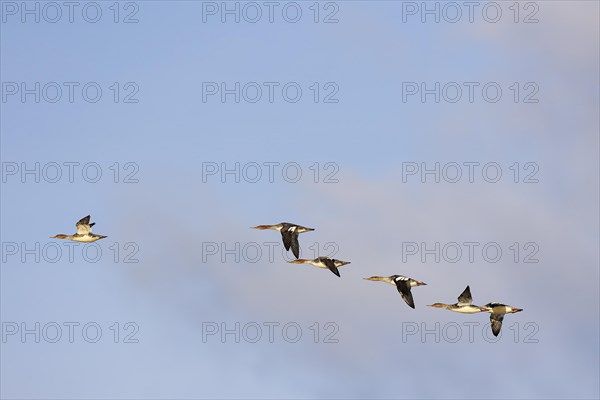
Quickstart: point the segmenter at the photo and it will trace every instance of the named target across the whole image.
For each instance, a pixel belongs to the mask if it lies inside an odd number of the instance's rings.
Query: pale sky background
[[[537,1],[539,23],[514,23],[510,2],[500,2],[504,14],[498,23],[488,23],[476,12],[474,23],[420,22],[418,15],[402,23],[402,1],[338,1],[337,24],[313,23],[312,2],[299,2],[304,14],[297,24],[286,23],[277,12],[273,23],[221,23],[217,16],[202,22],[202,2],[140,1],[136,24],[113,23],[112,2],[100,2],[104,14],[97,24],[86,23],[76,9],[75,23],[20,22],[19,16],[7,15],[4,1],[0,43],[1,82],[98,82],[104,94],[98,103],[85,103],[77,90],[75,102],[38,103],[13,96],[1,104],[1,158],[5,163],[96,162],[102,167],[102,180],[50,183],[10,176],[2,183],[1,204],[1,320],[5,330],[9,323],[98,323],[104,334],[97,344],[84,342],[80,330],[69,344],[66,327],[57,344],[9,335],[1,345],[1,397],[9,399],[190,398],[528,398],[599,398],[599,351],[599,3],[594,1]],[[353,263],[341,269],[342,277],[308,266],[286,264],[281,255],[254,263],[210,256],[203,262],[202,243],[280,242],[279,233],[249,230],[250,225],[292,222],[317,229],[301,236],[302,255],[313,257],[310,246],[334,241],[340,248],[335,257]],[[96,224],[93,231],[110,236],[98,243],[104,254],[96,264],[84,261],[78,246],[74,263],[64,254],[56,263],[6,254],[7,243],[45,246],[56,233],[74,233],[74,222],[89,213]],[[402,162],[472,162],[499,162],[505,174],[499,183],[421,183],[417,178],[402,183]],[[202,102],[202,82],[298,82],[305,91],[299,102]],[[498,82],[504,91],[501,101],[487,104],[478,94],[474,103],[402,101],[402,82],[472,82]],[[499,242],[505,254],[495,265],[477,256],[475,263],[422,262],[415,256],[402,263],[402,242],[469,242]],[[277,176],[274,183],[223,182],[214,176],[202,182],[202,163],[297,162],[302,166],[303,180],[291,184]],[[221,341],[217,335],[201,340],[205,323],[299,323],[304,333],[298,343],[287,343],[277,329],[273,344],[264,336],[258,343]],[[434,302],[452,303],[468,283],[477,305],[498,300],[525,310],[506,317],[501,338],[493,344],[482,338],[488,314],[462,315],[425,306]],[[412,290],[417,309],[408,308],[393,287],[360,278],[404,273],[429,284]],[[463,326],[463,337],[456,343],[415,335],[402,340],[403,326],[413,324],[433,329],[436,322]],[[534,81],[539,87],[538,104],[513,103],[509,85]],[[339,87],[337,104],[313,103],[308,86],[334,81]],[[512,183],[510,164],[537,162],[539,184]],[[537,242],[539,263],[515,263],[508,247],[513,243]],[[138,104],[113,103],[109,85],[136,82]],[[137,163],[139,183],[112,183],[111,164]],[[138,343],[113,343],[111,324],[136,322]],[[338,183],[313,183],[310,165],[336,162]],[[338,343],[314,343],[310,325],[336,323]],[[114,262],[111,245],[136,242],[138,263]],[[537,327],[536,343],[525,343],[527,322]],[[468,342],[465,322],[479,322],[473,343]]]

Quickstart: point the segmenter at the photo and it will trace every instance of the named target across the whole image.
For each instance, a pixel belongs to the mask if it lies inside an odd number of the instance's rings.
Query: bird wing
[[[287,252],[290,248],[292,243],[292,237],[293,235],[291,231],[285,230],[282,229],[281,232],[283,243],[286,250]]]
[[[89,224],[90,216],[91,215],[89,215],[79,220],[76,224],[77,230],[77,234],[80,235],[86,235],[91,232],[91,228],[94,224],[95,223]]]
[[[458,298],[458,305],[471,305],[472,303],[472,298],[469,286],[466,287],[466,288]]]
[[[294,255],[298,260],[300,253],[298,234],[293,234],[292,232],[291,237],[291,248]]]
[[[282,238],[286,251],[290,251],[290,247],[296,259],[299,259],[300,251],[298,239],[298,233],[294,230],[286,229],[282,229],[281,232]]]
[[[395,280],[396,284],[398,292],[399,292],[404,300],[410,307],[414,309],[415,307],[414,301],[408,281],[404,280]]]
[[[334,259],[324,258],[323,261],[329,270],[339,277],[340,277],[340,274],[338,269],[335,265]]]
[[[492,331],[495,337],[499,335],[502,325],[502,323],[504,316],[504,314],[490,314],[490,322]]]

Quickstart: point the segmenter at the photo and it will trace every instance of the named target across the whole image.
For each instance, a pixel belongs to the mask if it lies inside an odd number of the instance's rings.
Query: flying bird
[[[480,307],[472,304],[472,298],[469,286],[468,285],[463,292],[458,298],[458,302],[454,304],[435,303],[428,306],[438,308],[443,308],[452,311],[462,313],[476,313],[488,311],[486,307]]]
[[[270,229],[280,231],[282,236],[283,243],[285,247],[286,251],[292,250],[292,252],[298,260],[300,253],[300,249],[298,239],[298,235],[302,233],[315,230],[312,228],[308,228],[298,225],[284,222],[276,225],[261,225],[250,228],[253,229],[263,230]]]
[[[377,281],[382,281],[396,286],[397,289],[408,306],[414,309],[415,307],[411,290],[412,287],[417,286],[426,285],[426,283],[407,277],[400,275],[394,275],[387,277],[373,276],[369,278],[362,278],[366,280]]]
[[[485,305],[486,310],[484,311],[490,312],[490,321],[492,332],[494,336],[498,336],[500,332],[502,326],[502,322],[505,314],[510,313],[514,313],[519,312],[524,310],[521,309],[495,302],[492,302]]]
[[[72,235],[58,234],[50,238],[65,239],[78,242],[93,242],[108,237],[103,235],[97,235],[91,232],[91,227],[96,223],[89,223],[90,215],[89,215],[76,222],[77,232]]]
[[[316,267],[329,269],[329,270],[340,278],[340,274],[338,268],[345,265],[350,264],[350,262],[344,261],[339,260],[326,257],[319,257],[313,260],[300,259],[289,261],[289,263],[296,264],[310,264]]]

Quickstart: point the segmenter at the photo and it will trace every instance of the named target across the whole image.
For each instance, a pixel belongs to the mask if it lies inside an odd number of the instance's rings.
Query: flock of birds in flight
[[[287,251],[291,250],[297,260],[288,262],[294,264],[310,264],[319,268],[328,269],[337,276],[340,277],[339,267],[349,264],[351,262],[325,257],[319,257],[313,260],[300,259],[300,249],[298,237],[300,233],[312,231],[315,229],[289,223],[282,223],[274,225],[259,225],[251,229],[266,230],[276,230],[281,233],[284,246]],[[469,314],[489,311],[492,332],[496,337],[500,332],[504,314],[520,312],[522,309],[495,302],[480,306],[473,305],[472,296],[468,285],[458,298],[458,302],[453,304],[435,303],[428,306],[442,308],[450,311]],[[408,306],[414,309],[415,305],[411,291],[412,287],[426,285],[426,283],[401,275],[393,275],[388,277],[374,276],[364,279],[372,281],[380,281],[395,285],[398,291]],[[90,223],[90,214],[76,223],[77,232],[72,235],[58,234],[50,238],[73,240],[71,241],[90,243],[108,236],[93,234],[91,228],[96,223]]]

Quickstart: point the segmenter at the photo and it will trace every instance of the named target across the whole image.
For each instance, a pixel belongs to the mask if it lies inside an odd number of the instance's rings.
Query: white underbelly
[[[481,312],[481,309],[477,307],[469,306],[465,307],[462,307],[454,310],[452,310],[461,313],[465,313],[469,314],[472,313],[476,313]]]
[[[72,239],[73,241],[80,242],[93,242],[99,239],[98,238],[98,237],[87,236],[86,234],[86,236],[76,237]]]

